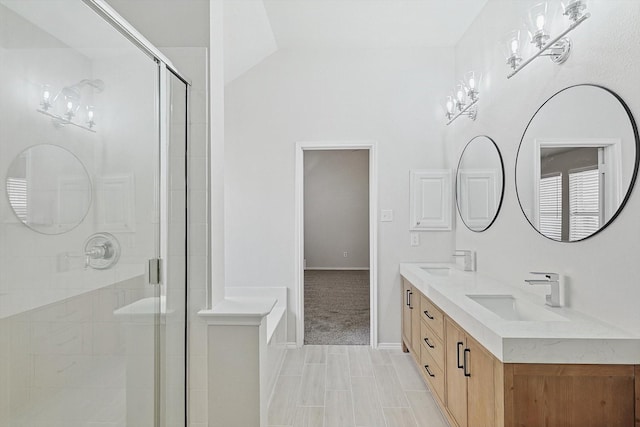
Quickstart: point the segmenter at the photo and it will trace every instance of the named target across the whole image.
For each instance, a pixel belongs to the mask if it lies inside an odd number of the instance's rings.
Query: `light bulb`
[[[454,101],[452,97],[448,95],[447,99],[446,106],[448,114],[452,114],[454,109]]]
[[[73,111],[73,103],[72,101],[68,101],[67,104],[67,113],[69,113]]]
[[[456,87],[456,95],[457,105],[459,109],[465,108],[464,107],[466,103],[467,89],[465,85],[461,83]]]
[[[519,43],[518,39],[515,39],[511,40],[511,53],[513,54],[517,54],[519,49]]]
[[[42,107],[44,111],[49,111],[48,110],[51,106],[51,93],[50,89],[48,85],[43,85],[42,94],[42,100],[40,104]]]
[[[545,21],[545,16],[541,14],[537,16],[536,21],[536,26],[538,30],[538,31],[542,31],[544,29]]]
[[[547,33],[545,26],[548,24],[547,19],[552,11],[550,10],[548,2],[540,2],[531,7],[528,13],[528,19],[529,31],[533,34],[538,33],[543,34]]]
[[[91,122],[93,120],[94,116],[94,111],[90,109],[89,109],[87,113],[88,118]]]

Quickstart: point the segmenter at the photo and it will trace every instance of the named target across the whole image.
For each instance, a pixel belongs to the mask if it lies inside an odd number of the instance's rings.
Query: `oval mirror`
[[[521,208],[529,223],[542,235],[553,240],[565,242],[575,242],[591,237],[604,229],[616,218],[629,197],[635,181],[638,167],[639,143],[637,127],[629,108],[617,94],[600,86],[585,84],[565,88],[548,99],[538,110],[530,121],[522,137],[516,160],[516,191]]]
[[[83,164],[73,153],[59,146],[47,144],[43,144],[30,147],[21,152],[12,162],[6,175],[6,188],[9,202],[17,218],[24,224],[33,230],[45,234],[59,234],[69,231],[81,223],[87,214],[92,199],[91,181]]]
[[[476,232],[484,231],[492,225],[496,218],[500,209],[504,192],[504,168],[501,154],[495,142],[487,136],[477,136],[468,142],[461,155],[456,174],[456,203],[459,214],[466,227]]]

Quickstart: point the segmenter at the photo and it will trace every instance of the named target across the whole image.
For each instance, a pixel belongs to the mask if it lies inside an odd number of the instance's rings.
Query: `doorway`
[[[374,143],[301,143],[297,144],[296,167],[296,233],[297,249],[296,253],[297,287],[296,310],[298,314],[296,340],[297,347],[306,344],[332,344],[377,345],[376,310],[376,252],[376,171]]]

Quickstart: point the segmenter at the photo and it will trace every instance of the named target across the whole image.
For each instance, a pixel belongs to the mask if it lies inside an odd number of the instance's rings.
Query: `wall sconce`
[[[479,92],[478,88],[481,80],[481,74],[472,71],[465,74],[464,82],[460,82],[456,87],[454,94],[447,97],[446,106],[447,111],[446,116],[448,120],[447,125],[451,124],[455,120],[461,116],[466,116],[472,120],[475,120],[477,116],[477,109],[476,105],[479,99]]]
[[[86,86],[90,86],[98,92],[104,91],[105,83],[101,80],[91,80],[85,79],[71,86],[63,87],[53,98],[51,89],[49,85],[43,85],[40,106],[37,110],[40,113],[52,118],[56,126],[72,125],[94,133],[96,124],[95,117],[95,106],[88,105],[81,109],[82,99],[82,93],[81,89]],[[81,123],[83,120],[86,125]],[[79,122],[75,120],[79,118]]]
[[[555,64],[562,64],[568,59],[571,49],[571,40],[565,36],[591,16],[589,12],[585,13],[587,0],[566,0],[562,2],[563,15],[568,17],[572,22],[569,27],[552,39],[548,30],[550,18],[553,14],[548,2],[544,2],[537,4],[530,9],[528,15],[529,36],[531,44],[535,45],[537,52],[526,60],[522,59],[521,52],[522,48],[521,31],[517,30],[508,34],[505,41],[507,63],[513,71],[506,78],[511,78],[535,59],[541,56],[548,56]]]

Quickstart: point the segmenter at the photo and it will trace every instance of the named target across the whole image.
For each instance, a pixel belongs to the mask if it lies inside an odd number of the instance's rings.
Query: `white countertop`
[[[209,310],[202,310],[198,312],[198,315],[206,318],[207,323],[214,325],[260,325],[262,319],[272,311],[277,302],[277,298],[257,298],[235,297],[227,297]]]
[[[400,273],[405,278],[502,362],[507,363],[564,363],[587,364],[640,364],[640,338],[609,324],[566,307],[554,308],[546,306],[542,297],[524,292],[520,289],[486,277],[479,273],[462,271],[454,264],[430,263],[400,263]],[[564,317],[566,321],[507,321],[466,296],[471,295],[510,295],[537,305],[541,308]],[[439,276],[424,272],[423,268],[447,267],[452,269],[450,276]]]

